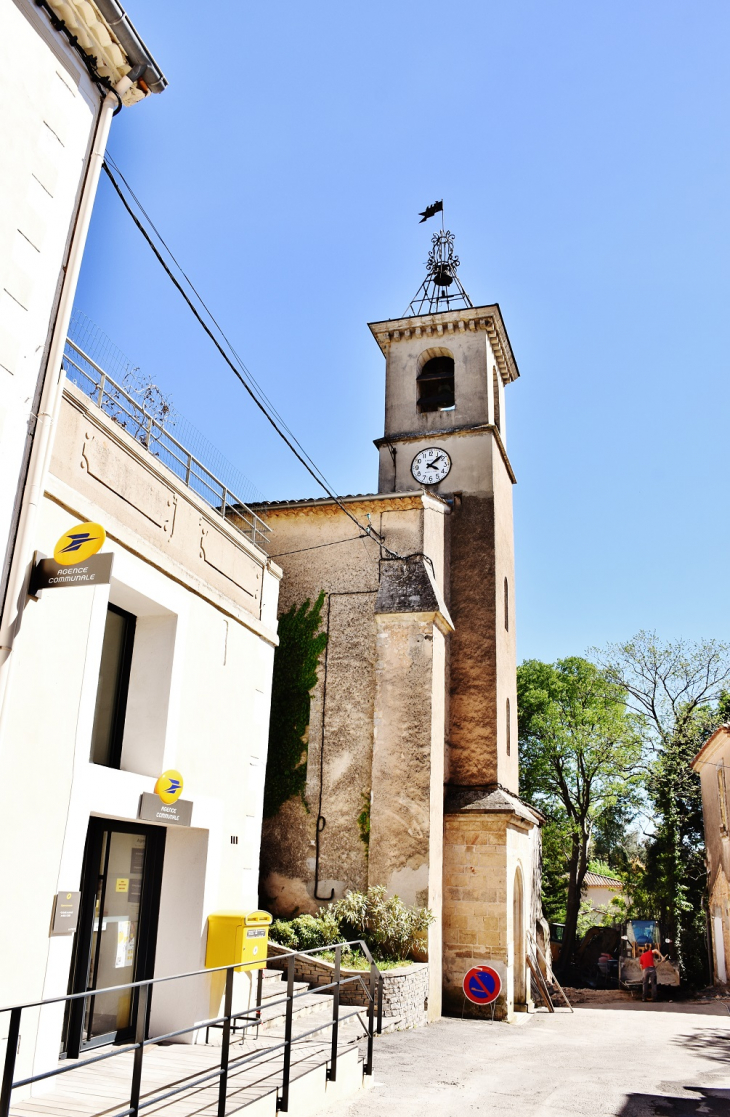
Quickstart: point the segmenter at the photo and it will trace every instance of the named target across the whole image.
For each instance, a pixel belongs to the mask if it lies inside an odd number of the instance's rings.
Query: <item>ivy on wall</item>
[[[360,839],[363,843],[365,847],[365,855],[367,860],[369,854],[370,832],[371,798],[371,791],[362,792],[363,809],[359,815],[357,821],[360,834]]]
[[[317,681],[317,667],[328,638],[326,633],[320,631],[322,609],[325,597],[323,591],[312,606],[308,599],[298,608],[294,606],[279,618],[279,644],[274,656],[270,727],[264,795],[264,817],[274,817],[286,801],[298,794],[304,800],[307,769],[307,733],[310,716],[311,692]]]

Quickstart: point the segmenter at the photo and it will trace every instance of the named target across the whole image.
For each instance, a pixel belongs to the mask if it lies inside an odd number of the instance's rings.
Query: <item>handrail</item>
[[[239,971],[246,968],[261,966],[261,959],[249,962],[238,962],[216,967],[206,967],[193,971],[161,977],[144,979],[134,982],[77,993],[14,1005],[0,1006],[0,1013],[12,1010],[16,1008],[23,1009],[31,1008],[83,998],[91,995],[100,996],[106,993],[138,988],[148,985],[159,984],[191,977],[202,976],[233,969]],[[372,955],[364,941],[356,939],[325,946],[300,950],[287,951],[274,957],[281,960],[287,958],[319,953],[334,949],[336,944],[342,947],[356,945],[360,947],[370,963],[375,965]]]
[[[66,343],[98,376],[98,382],[65,351],[63,358],[64,365],[70,365],[94,387],[93,395],[80,384],[76,385],[114,420],[114,411],[121,412],[145,434],[143,438],[136,434],[134,438],[152,454],[151,444],[156,442],[162,452],[178,464],[180,471],[168,465],[177,478],[208,504],[235,528],[257,545],[268,542],[271,528],[190,451],[174,437],[161,421],[151,414],[71,339],[67,338]],[[209,491],[210,497],[200,492],[193,482]],[[129,412],[124,406],[122,400],[126,401],[134,410]],[[179,458],[172,447],[180,451],[183,456]],[[104,406],[105,397],[110,407]],[[155,427],[160,434],[154,433]],[[243,527],[237,520],[243,521]]]
[[[286,961],[287,994],[270,1002],[270,1006],[286,1003],[284,1040],[274,1046],[230,1059],[230,1040],[233,1020],[245,1020],[238,1030],[258,1027],[261,1021],[261,983],[259,979],[256,1007],[233,1011],[233,975],[237,971],[261,968],[261,961],[241,962],[162,977],[152,978],[0,1008],[0,1013],[10,1012],[10,1021],[0,1097],[0,1117],[9,1117],[12,1091],[123,1054],[134,1053],[129,1107],[115,1113],[113,1117],[137,1117],[144,1108],[211,1079],[219,1078],[218,1116],[225,1117],[228,1081],[252,1059],[283,1049],[284,1055],[281,1086],[276,1109],[288,1112],[292,1048],[295,1043],[331,1027],[332,1041],[327,1077],[336,1081],[339,1021],[360,1014],[352,1013],[340,1018],[340,988],[358,981],[365,992],[368,1004],[367,1053],[363,1072],[370,1077],[373,1072],[373,1036],[382,1032],[383,977],[364,940],[355,939],[325,946],[276,954],[277,961]],[[29,1009],[69,1002],[128,990],[138,990],[136,1014],[136,1032],[134,1041],[110,1051],[16,1080],[14,1076],[22,1012]],[[220,1067],[174,1088],[156,1087],[167,1091],[143,1101],[140,1096],[144,1049],[151,1044],[220,1024],[223,1028]],[[225,972],[224,1014],[160,1036],[148,1037],[146,1031],[153,986],[178,980]],[[293,1001],[308,994],[310,989],[294,992],[296,958],[335,948],[335,980],[317,990],[334,989],[332,1021],[293,1036]],[[341,977],[341,949],[356,944],[370,963],[368,983],[359,974]],[[377,1000],[377,1029],[374,1021]]]

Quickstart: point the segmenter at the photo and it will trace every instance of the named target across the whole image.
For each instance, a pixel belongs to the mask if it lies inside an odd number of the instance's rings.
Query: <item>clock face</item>
[[[437,447],[430,447],[419,452],[412,461],[411,470],[413,476],[420,484],[435,484],[445,479],[451,468],[451,459],[446,451]]]

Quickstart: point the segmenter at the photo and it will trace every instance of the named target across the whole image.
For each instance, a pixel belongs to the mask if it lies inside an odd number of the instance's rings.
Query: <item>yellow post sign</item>
[[[106,536],[105,530],[99,523],[87,522],[74,526],[61,536],[54,549],[53,559],[61,566],[73,566],[84,562],[99,551],[105,542]]]
[[[154,790],[164,804],[170,805],[176,802],[182,793],[183,789],[183,779],[181,773],[176,770],[168,770],[161,775],[156,782]]]

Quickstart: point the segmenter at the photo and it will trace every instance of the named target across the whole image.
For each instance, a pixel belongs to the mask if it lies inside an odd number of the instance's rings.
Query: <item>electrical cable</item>
[[[113,170],[124,183],[129,193],[167,253],[206,312],[233,355],[242,372],[247,376],[271,411],[322,479],[329,483],[326,477],[304,449],[262,387],[245,364],[216,318],[155,225],[138,197],[111,155],[107,153],[106,158]]]
[[[383,537],[370,526],[361,524],[334,492],[321,471],[309,457],[288,429],[283,421],[273,413],[276,409],[267,401],[263,402],[231,359],[220,342],[164,259],[160,251],[142,222],[134,212],[115,177],[110,165],[114,161],[107,158],[104,162],[103,168],[121,202],[163,269],[186,303],[201,327],[213,343],[226,363],[260,410],[291,451],[317,483],[359,529],[364,534],[377,540],[389,558],[397,559],[403,557],[386,547]],[[166,245],[165,249],[169,254],[235,356],[233,348],[211,313]],[[133,197],[138,201],[124,179],[125,183]],[[253,382],[253,378],[246,368],[246,373]],[[256,385],[261,395],[265,398],[263,391]],[[155,229],[160,241],[165,243]],[[236,359],[245,367],[236,354]]]
[[[269,558],[274,559],[290,555],[341,544],[368,538],[372,538],[372,536],[358,535],[344,539],[298,549],[287,552],[269,555]]]

